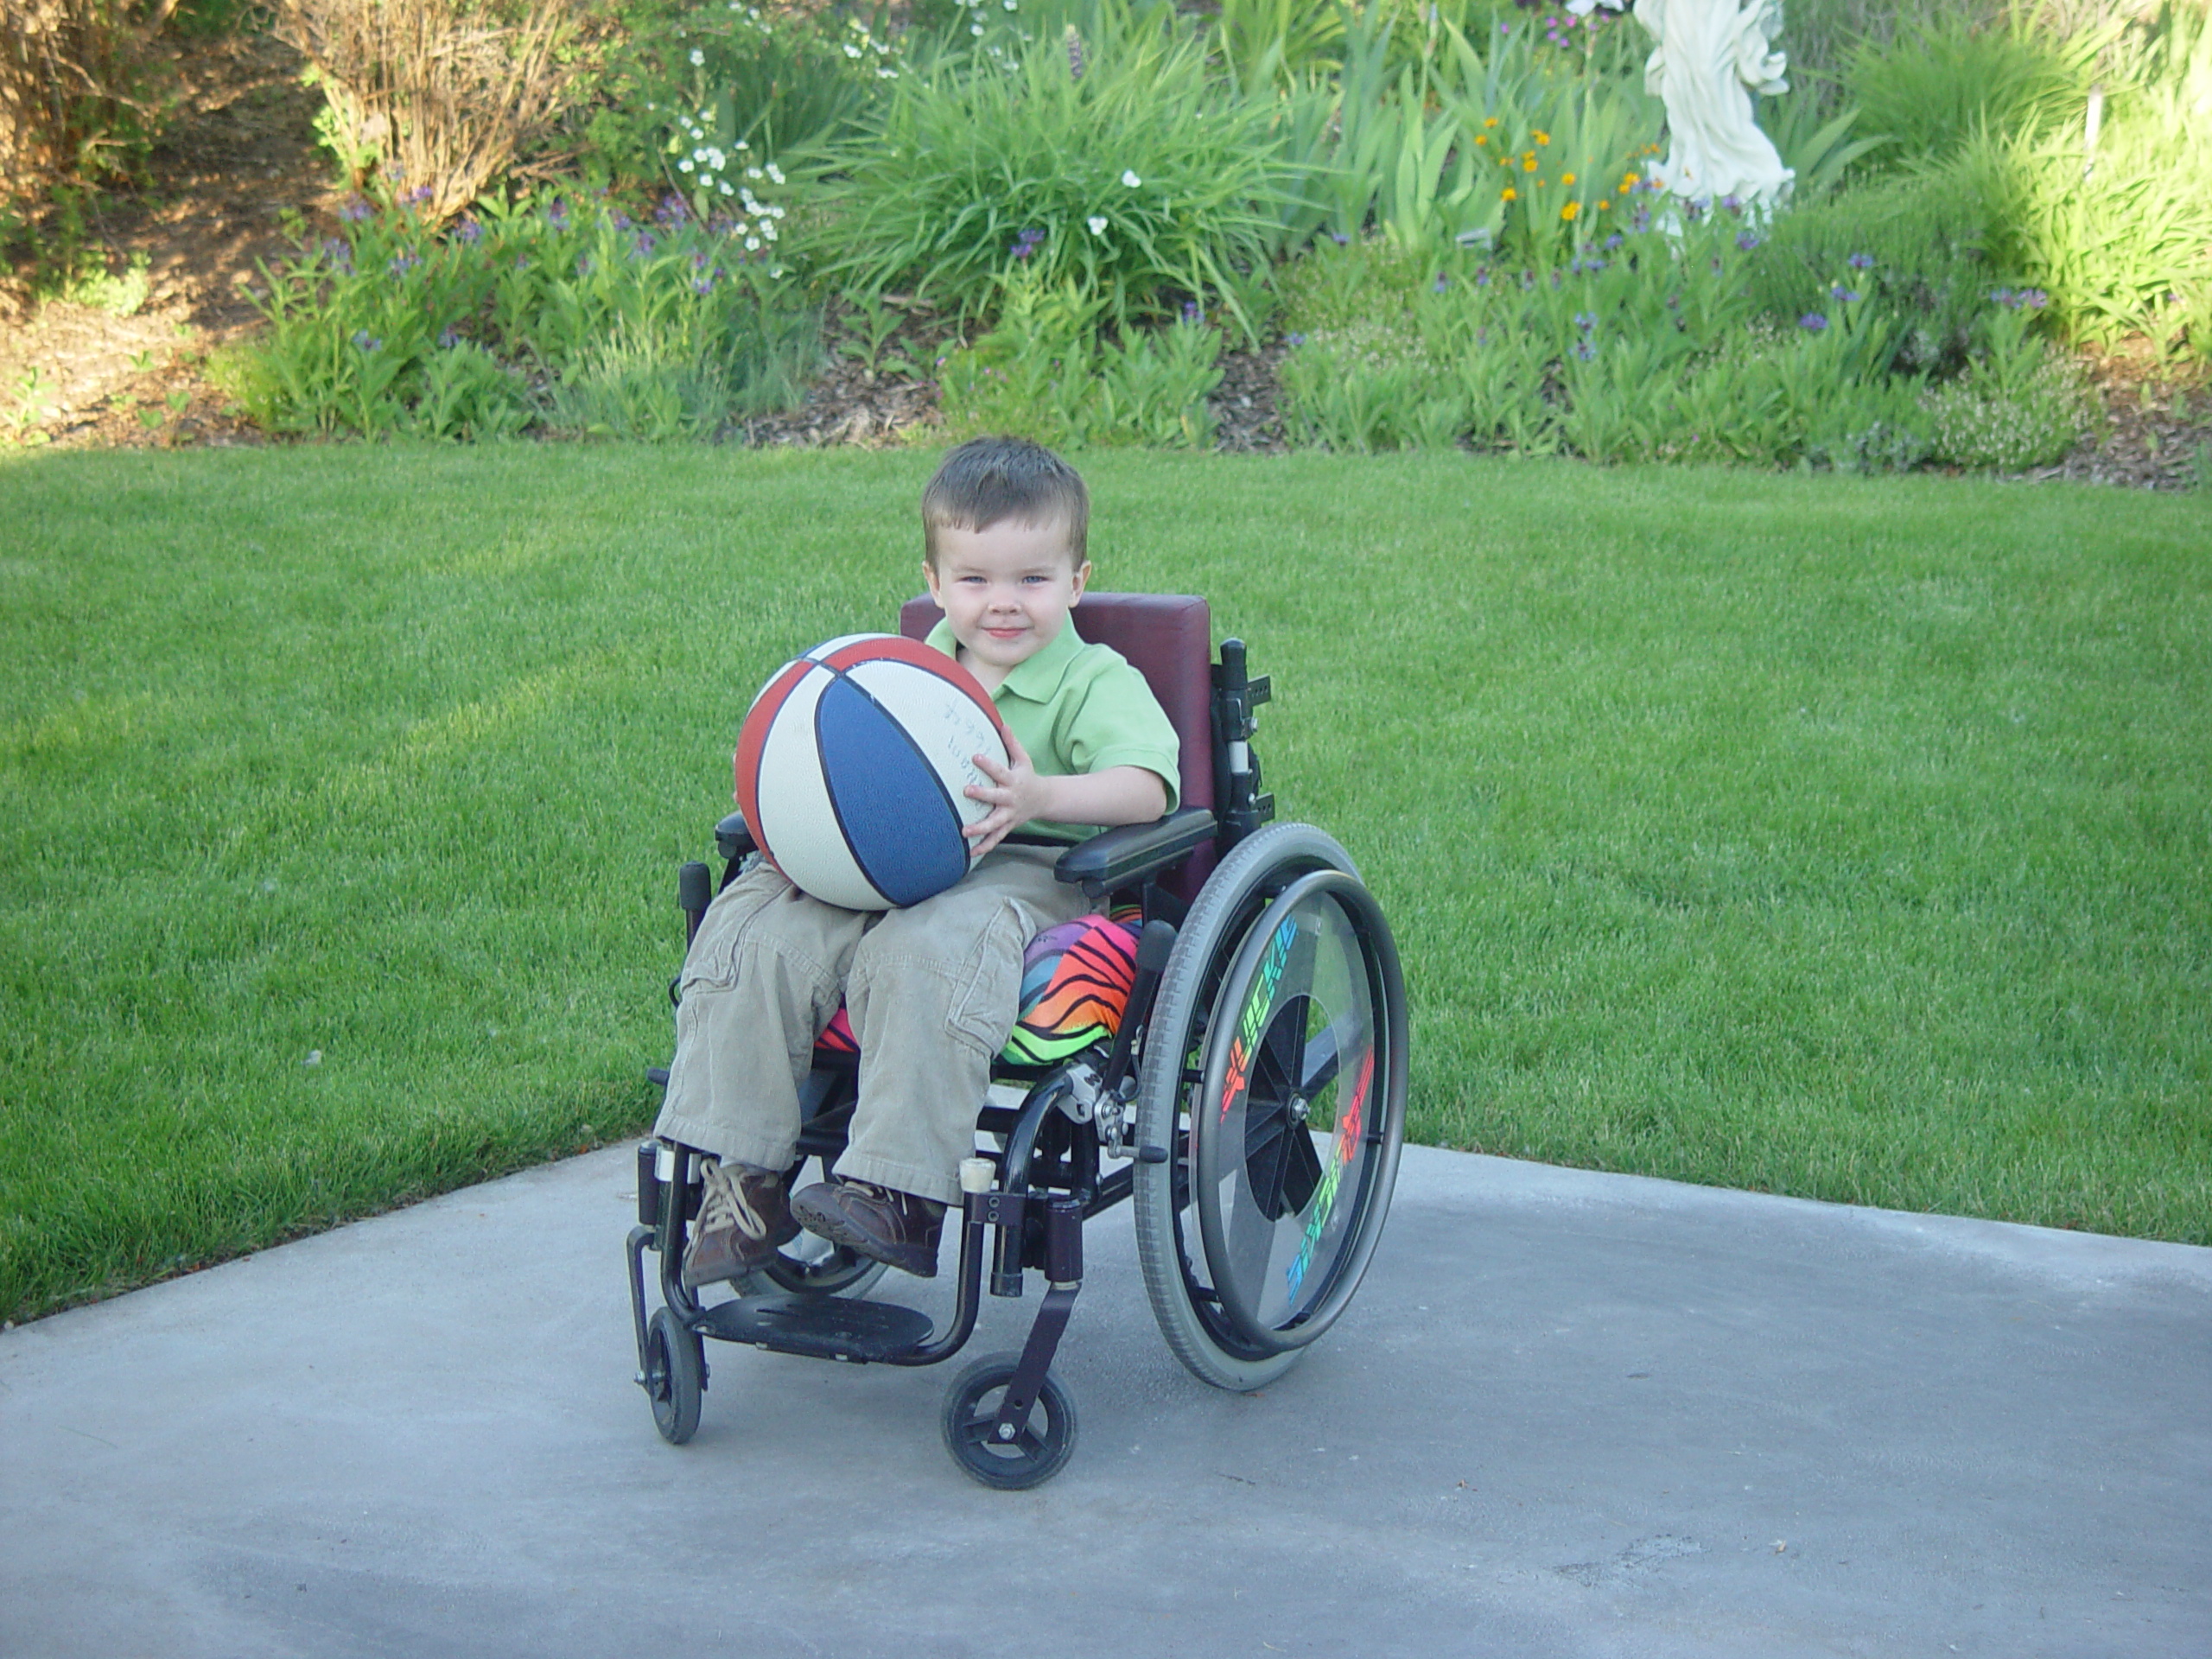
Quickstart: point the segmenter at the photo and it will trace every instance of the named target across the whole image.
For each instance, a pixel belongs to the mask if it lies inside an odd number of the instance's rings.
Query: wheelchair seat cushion
[[[1134,985],[1138,927],[1131,924],[1095,913],[1046,930],[1025,947],[1018,1015],[1001,1058],[1015,1065],[1039,1065],[1054,1063],[1115,1035]],[[859,1052],[846,1011],[842,1006],[817,1041],[817,1054],[851,1057]]]

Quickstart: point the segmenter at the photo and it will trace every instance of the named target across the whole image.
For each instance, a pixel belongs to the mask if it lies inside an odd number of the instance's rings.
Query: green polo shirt
[[[1109,646],[1083,641],[1069,623],[1049,645],[1016,666],[993,694],[1001,717],[1027,753],[1038,775],[1086,774],[1120,766],[1135,766],[1154,772],[1166,785],[1169,811],[1178,800],[1179,738],[1140,671]],[[1016,827],[1018,832],[1077,842],[1098,833],[1100,827],[1034,820]],[[927,638],[926,644],[957,658],[957,645],[948,621],[941,620]]]

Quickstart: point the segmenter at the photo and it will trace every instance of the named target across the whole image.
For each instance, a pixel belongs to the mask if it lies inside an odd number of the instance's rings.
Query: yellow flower
[[[1525,154],[1522,164],[1524,171],[1532,172],[1536,170],[1537,163],[1535,153],[1531,151]]]
[[[1579,216],[1580,209],[1579,201],[1568,200],[1560,210],[1560,216],[1563,220],[1571,221]]]
[[[1601,212],[1605,211],[1610,207],[1610,201],[1601,198],[1597,204],[1598,210]]]
[[[1632,171],[1625,175],[1619,188],[1624,193],[1632,191],[1639,182],[1639,175]]]
[[[1570,172],[1562,175],[1562,185],[1571,187],[1576,182],[1576,175]]]
[[[1539,130],[1535,132],[1534,136],[1537,143],[1541,145],[1548,145],[1550,142],[1548,135]]]
[[[1513,188],[1510,186],[1503,190],[1501,199],[1504,201],[1510,202],[1517,199],[1517,191]]]
[[[1486,118],[1484,124],[1486,128],[1494,127],[1498,124],[1498,118],[1493,116]]]
[[[1487,137],[1484,135],[1477,135],[1475,141],[1478,145],[1484,145],[1487,142]]]

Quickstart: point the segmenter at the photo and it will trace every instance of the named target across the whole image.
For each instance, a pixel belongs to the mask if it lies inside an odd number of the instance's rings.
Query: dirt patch
[[[86,226],[92,241],[107,251],[111,272],[124,273],[143,258],[147,286],[143,300],[129,313],[54,300],[32,307],[18,296],[0,328],[0,430],[59,443],[108,446],[257,440],[257,435],[224,411],[224,399],[205,374],[207,353],[256,325],[258,316],[240,289],[259,261],[274,261],[289,250],[286,216],[327,217],[337,204],[312,128],[320,97],[299,84],[299,56],[268,35],[245,34],[181,44],[170,66],[177,109],[153,156],[143,190],[92,198]]]
[[[333,233],[341,197],[313,134],[320,96],[301,85],[299,55],[264,33],[175,42],[172,76],[178,102],[142,193],[96,198],[86,228],[119,273],[143,257],[148,290],[130,314],[52,300],[34,308],[0,282],[0,439],[99,447],[264,442],[262,435],[233,415],[206,371],[209,353],[257,327],[259,316],[242,290],[261,261],[273,263],[291,251],[294,217],[313,236]],[[2027,476],[2167,490],[2212,487],[2212,385],[2177,393],[2139,359],[2120,353],[2088,361],[2108,416],[2103,432],[2060,464]],[[870,368],[839,350],[798,410],[743,423],[741,441],[759,444],[880,446],[924,439],[938,422],[933,381]],[[1284,448],[1277,372],[1284,347],[1224,355],[1223,383],[1211,400],[1222,451],[1249,454]],[[925,365],[934,347],[908,340],[909,355]],[[851,342],[832,312],[832,346]]]

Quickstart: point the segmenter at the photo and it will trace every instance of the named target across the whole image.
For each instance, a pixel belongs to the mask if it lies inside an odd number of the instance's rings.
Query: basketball
[[[963,794],[966,786],[990,782],[972,759],[977,753],[1002,761],[1007,753],[1003,726],[989,696],[969,672],[943,652],[897,635],[859,634],[834,639],[779,668],[755,698],[741,727],[735,758],[735,799],[758,845],[793,884],[813,897],[852,910],[877,910],[912,905],[950,887],[967,873],[973,858],[963,830],[991,810]]]

